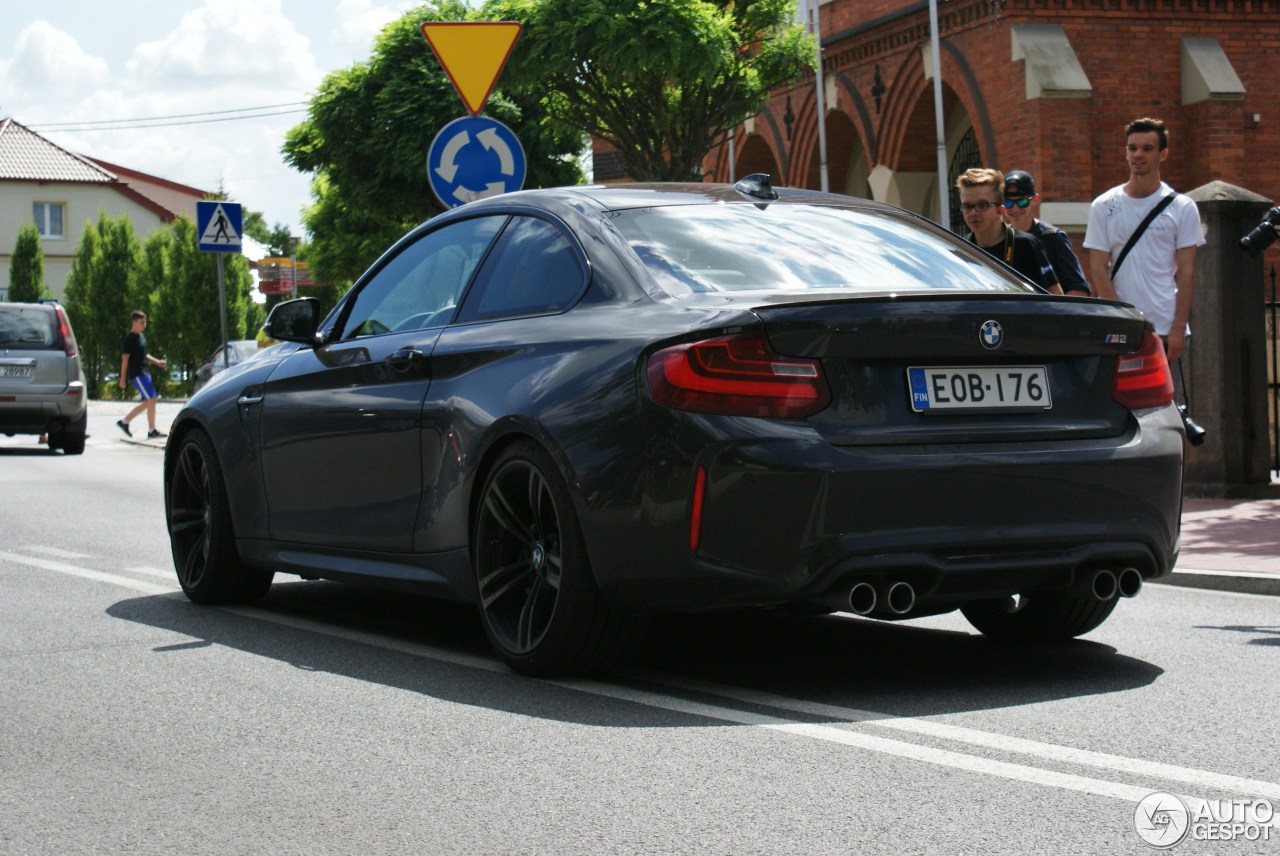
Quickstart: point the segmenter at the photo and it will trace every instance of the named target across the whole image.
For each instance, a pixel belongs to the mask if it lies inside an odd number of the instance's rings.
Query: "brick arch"
[[[775,185],[781,186],[782,175],[773,151],[763,136],[754,133],[738,138],[735,168],[735,176],[739,178],[754,173],[765,173],[771,176]]]
[[[838,193],[853,193],[860,196],[867,194],[867,188],[859,187],[853,192],[847,185],[851,164],[866,160],[871,147],[866,144],[866,138],[860,129],[873,129],[866,105],[846,74],[836,73],[832,78],[839,93],[841,104],[850,103],[857,120],[846,109],[833,109],[827,104],[826,121],[829,190]],[[812,84],[803,100],[795,123],[792,145],[792,169],[788,181],[794,186],[816,189],[821,187],[820,163],[821,153],[818,141],[817,101]]]
[[[926,78],[922,50],[912,50],[889,86],[889,97],[884,110],[879,143],[874,152],[874,160],[894,170],[936,169],[937,134],[931,78]],[[997,162],[995,134],[977,77],[964,54],[946,38],[940,42],[942,73],[944,122],[950,123],[949,117],[958,107],[966,112],[973,123],[985,161]]]

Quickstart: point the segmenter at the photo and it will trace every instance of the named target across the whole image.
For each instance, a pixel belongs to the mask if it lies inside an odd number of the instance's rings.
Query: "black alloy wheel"
[[[501,452],[485,481],[476,518],[473,555],[480,609],[485,631],[498,656],[518,673],[541,676],[592,673],[613,664],[632,649],[640,636],[640,621],[611,610],[601,596],[593,578],[571,497],[549,456],[532,442],[518,442]]]
[[[167,520],[176,572],[182,590],[195,603],[247,603],[261,599],[270,587],[274,573],[244,566],[235,547],[234,530],[222,476],[211,440],[197,429],[183,437],[169,479]]]
[[[1090,597],[1078,597],[1066,592],[1031,592],[1005,598],[971,603],[962,607],[961,612],[974,628],[989,638],[1003,642],[1026,643],[1043,643],[1063,641],[1082,635],[1098,627],[1111,615],[1118,602],[1116,597],[1101,600]]]

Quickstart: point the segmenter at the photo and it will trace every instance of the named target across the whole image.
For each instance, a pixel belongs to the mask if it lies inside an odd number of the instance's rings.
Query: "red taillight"
[[[58,320],[60,334],[62,338],[65,353],[67,357],[72,357],[76,356],[77,350],[77,345],[64,309],[60,306],[55,306],[55,313]]]
[[[1131,410],[1165,406],[1173,401],[1173,383],[1163,344],[1152,331],[1146,330],[1144,334],[1141,346],[1136,353],[1119,356],[1111,395],[1115,401]]]
[[[647,381],[650,394],[657,403],[679,410],[730,415],[797,418],[811,415],[828,406],[830,395],[818,361],[779,356],[769,345],[763,333],[754,332],[721,337],[666,348],[651,355],[647,365]]]

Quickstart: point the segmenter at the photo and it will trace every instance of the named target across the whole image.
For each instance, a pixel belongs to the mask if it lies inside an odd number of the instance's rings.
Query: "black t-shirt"
[[[131,331],[124,337],[121,354],[128,354],[127,380],[131,381],[137,377],[147,373],[146,346],[145,336],[137,332]]]
[[[1016,230],[1006,224],[1004,235],[1000,242],[992,246],[980,247],[989,254],[1008,265],[1028,279],[1046,289],[1059,283],[1043,246],[1038,239],[1029,233]],[[976,244],[976,237],[971,232],[969,239]]]
[[[1039,239],[1054,270],[1058,281],[1064,292],[1078,291],[1090,296],[1091,290],[1086,280],[1080,263],[1065,232],[1042,220],[1035,220],[1029,232]]]

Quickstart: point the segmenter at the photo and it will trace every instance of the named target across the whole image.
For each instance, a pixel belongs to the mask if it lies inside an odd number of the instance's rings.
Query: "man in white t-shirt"
[[[1160,213],[1131,248],[1113,282],[1111,271],[1131,236],[1153,208],[1174,191],[1160,178],[1160,165],[1168,156],[1168,136],[1164,122],[1158,119],[1143,118],[1131,122],[1126,129],[1126,157],[1131,175],[1126,183],[1106,191],[1092,202],[1083,246],[1090,251],[1089,268],[1095,296],[1131,302],[1146,315],[1164,341],[1170,361],[1178,360],[1186,350],[1193,291],[1196,247],[1206,243],[1195,202],[1180,193]],[[1174,368],[1174,386],[1181,387],[1181,371]]]

